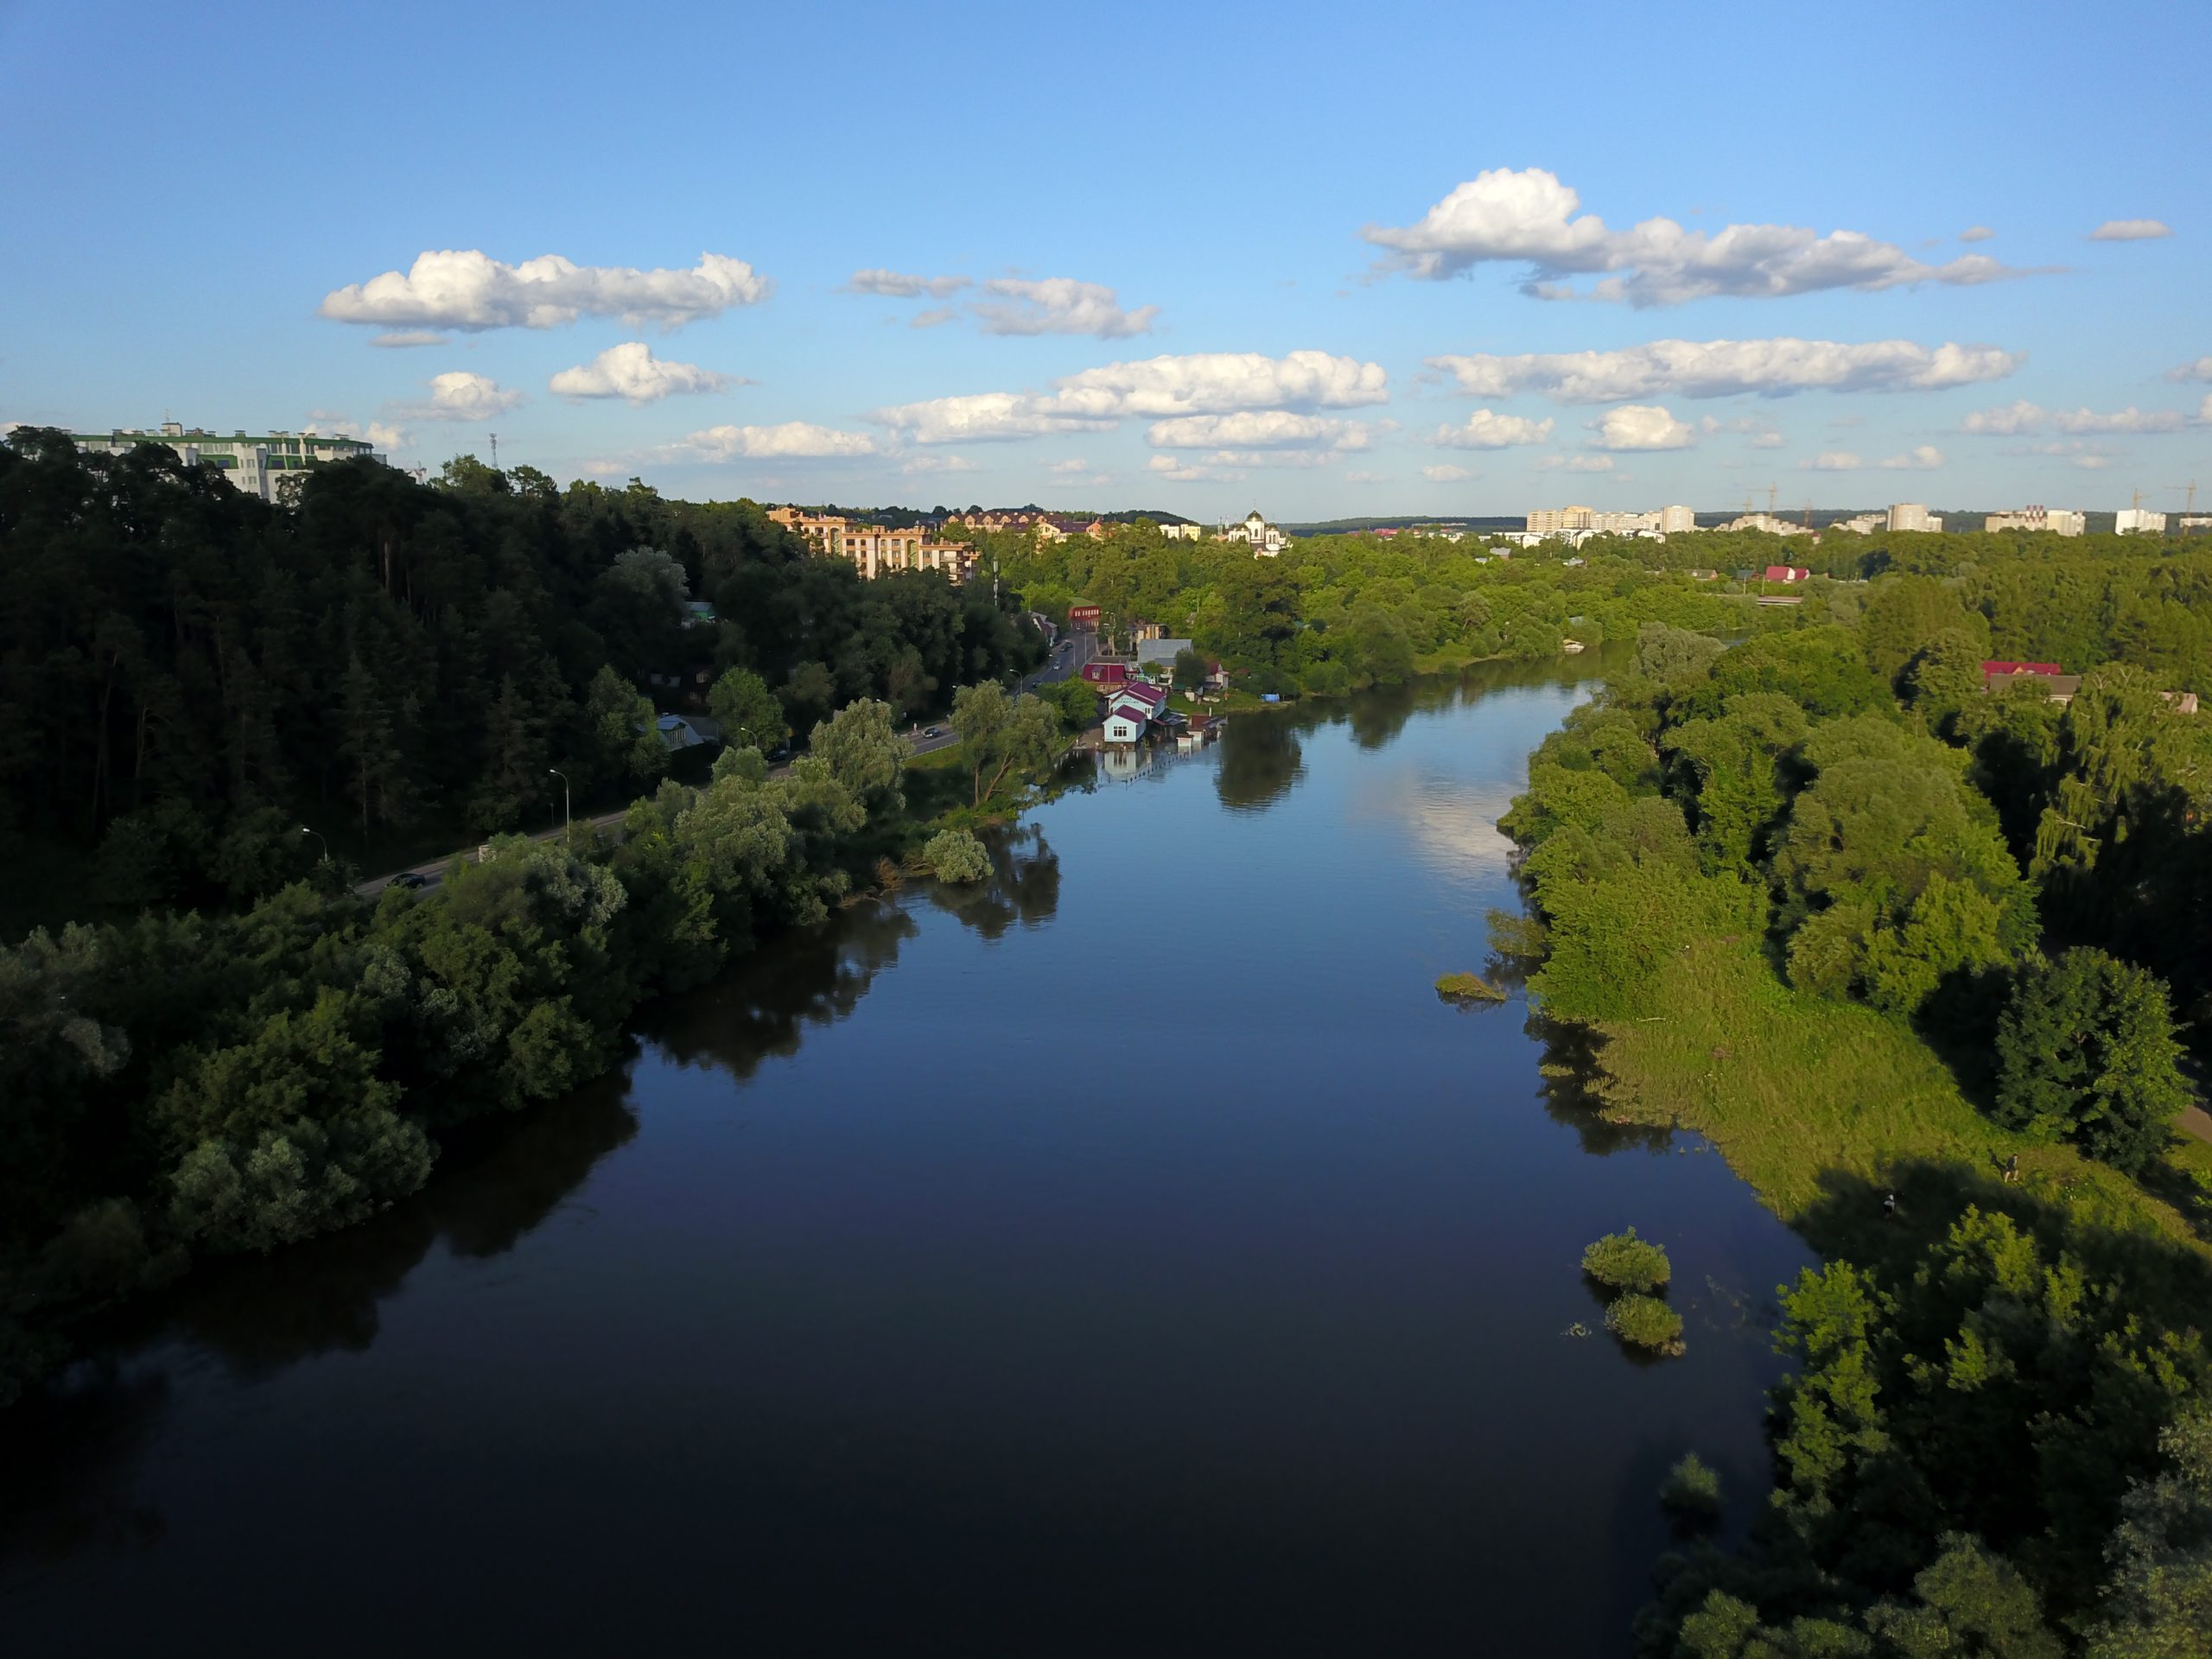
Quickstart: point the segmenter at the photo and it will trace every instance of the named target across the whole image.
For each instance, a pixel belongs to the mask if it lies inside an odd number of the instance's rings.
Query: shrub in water
[[[931,838],[925,849],[924,858],[939,880],[960,885],[984,880],[990,874],[989,857],[982,842],[969,830],[954,829],[944,830]]]
[[[1659,1353],[1675,1355],[1684,1351],[1681,1335],[1683,1327],[1681,1317],[1664,1302],[1649,1295],[1630,1294],[1621,1296],[1610,1306],[1605,1319],[1607,1327],[1624,1342]]]
[[[1718,1474],[1694,1452],[1689,1452],[1673,1466],[1659,1494],[1662,1506],[1678,1525],[1687,1528],[1711,1526],[1719,1521],[1722,1507]]]
[[[1600,1283],[1617,1289],[1649,1293],[1663,1289],[1670,1281],[1670,1263],[1662,1246],[1640,1239],[1632,1226],[1620,1233],[1605,1236],[1587,1247],[1582,1260],[1583,1272]]]
[[[1493,1002],[1504,1001],[1506,994],[1474,974],[1464,971],[1444,975],[1437,980],[1435,988],[1439,995],[1448,1001],[1462,1002]]]

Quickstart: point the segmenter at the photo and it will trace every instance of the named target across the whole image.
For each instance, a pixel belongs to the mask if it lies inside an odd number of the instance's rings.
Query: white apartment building
[[[1943,528],[1943,518],[1939,515],[1931,514],[1922,504],[1892,504],[1888,510],[1886,528],[1891,531],[1940,532]]]
[[[2115,515],[2114,532],[2121,534],[2137,533],[2163,535],[2166,530],[2167,515],[2162,512],[2131,508],[2120,510]]]
[[[1160,524],[1159,528],[1164,538],[1173,540],[1201,541],[1204,537],[1203,526],[1195,523],[1186,524]]]
[[[2048,509],[2039,505],[1986,516],[1983,529],[1989,532],[2015,530],[2052,533],[2065,537],[2078,537],[2085,533],[2086,512],[2079,511]]]
[[[71,434],[81,453],[121,454],[146,444],[170,448],[188,465],[214,465],[234,487],[267,501],[276,499],[281,481],[311,468],[364,456],[385,461],[371,442],[359,439],[280,431],[251,436],[241,429],[226,437],[170,421],[156,429],[116,429],[105,435]]]
[[[1525,524],[1528,534],[1541,537],[1580,532],[1597,535],[1648,536],[1689,531],[1696,529],[1694,512],[1688,506],[1671,505],[1658,511],[1637,512],[1598,511],[1580,505],[1562,508],[1534,511],[1526,515]]]
[[[1763,512],[1756,512],[1729,521],[1719,527],[1723,532],[1757,531],[1784,537],[1811,534],[1810,531],[1803,524]]]
[[[1886,526],[1886,516],[1881,513],[1867,512],[1833,524],[1830,528],[1834,531],[1860,535],[1868,535]]]

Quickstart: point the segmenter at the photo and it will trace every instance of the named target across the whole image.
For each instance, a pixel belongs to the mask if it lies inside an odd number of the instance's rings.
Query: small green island
[[[1501,1003],[1507,1000],[1507,993],[1472,972],[1446,973],[1435,982],[1436,993],[1441,1000],[1463,1007],[1483,1006]]]

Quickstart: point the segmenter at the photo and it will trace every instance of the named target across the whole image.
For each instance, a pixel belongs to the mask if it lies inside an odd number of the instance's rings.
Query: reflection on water
[[[1533,745],[1576,697],[1554,671],[1516,669],[1231,721],[1220,744],[1149,766],[1134,786],[1069,795],[989,844],[992,877],[970,889],[916,883],[760,950],[721,982],[648,1011],[626,1075],[451,1141],[428,1190],[364,1228],[269,1258],[221,1265],[105,1331],[65,1382],[0,1417],[0,1625],[10,1652],[251,1652],[384,1653],[400,1647],[682,1651],[735,1630],[767,1651],[1618,1653],[1665,1529],[1652,1497],[1669,1463],[1694,1444],[1748,1509],[1764,1483],[1760,1396],[1776,1361],[1735,1309],[1790,1275],[1805,1254],[1691,1139],[1606,1122],[1586,1098],[1587,1039],[1437,1002],[1435,976],[1481,960],[1486,911],[1515,899],[1491,826]],[[1684,1359],[1644,1369],[1567,1328],[1595,1323],[1578,1262],[1589,1239],[1630,1223],[1670,1248],[1692,1335]]]
[[[1524,1027],[1530,1038],[1543,1046],[1540,1097],[1548,1117],[1574,1130],[1585,1151],[1598,1157],[1630,1150],[1656,1153],[1669,1150],[1675,1135],[1672,1125],[1636,1122],[1608,1112],[1608,1105],[1596,1088],[1599,1072],[1597,1057],[1602,1039],[1586,1027],[1555,1022],[1531,1011]]]

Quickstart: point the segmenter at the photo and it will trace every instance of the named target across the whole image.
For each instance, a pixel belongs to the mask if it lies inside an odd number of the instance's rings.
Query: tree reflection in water
[[[960,887],[931,882],[928,889],[930,902],[985,938],[996,941],[1015,923],[1032,927],[1051,918],[1058,909],[1060,882],[1060,861],[1033,823],[987,838],[993,869],[989,880]]]
[[[1624,1120],[1598,1090],[1600,1070],[1598,1058],[1604,1039],[1587,1027],[1549,1020],[1532,1010],[1523,1029],[1543,1046],[1539,1096],[1548,1117],[1575,1131],[1586,1153],[1602,1156],[1632,1149],[1655,1154],[1670,1149],[1675,1133],[1673,1123],[1647,1123]]]

